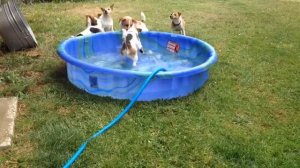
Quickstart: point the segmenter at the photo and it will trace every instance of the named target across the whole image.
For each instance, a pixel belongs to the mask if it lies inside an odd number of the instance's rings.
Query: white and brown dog
[[[171,28],[173,32],[179,32],[184,35],[186,35],[185,30],[185,22],[183,18],[181,13],[179,12],[173,12],[172,14],[171,12],[170,19],[172,20],[171,24]]]
[[[101,8],[101,9],[103,13],[96,16],[86,15],[86,29],[79,33],[77,36],[83,36],[91,34],[100,32],[113,31],[113,20],[111,14],[113,10],[114,4],[113,4],[110,6],[105,8]]]
[[[132,26],[128,29],[122,29],[122,36],[123,40],[121,50],[121,55],[124,56],[128,56],[133,62],[133,64],[131,65],[135,66],[137,65],[138,57],[138,51],[141,51],[139,52],[144,53],[143,49],[139,36],[139,34],[136,28]]]
[[[98,17],[94,17],[90,15],[86,15],[86,29],[79,33],[77,36],[83,36],[91,34],[100,32],[104,32],[104,27],[103,29],[100,19],[99,21],[99,17],[102,15],[100,14],[98,14]]]
[[[102,27],[103,27],[105,32],[110,31],[114,31],[113,24],[113,20],[111,15],[113,10],[114,4],[110,5],[110,6],[105,8],[101,8],[101,9],[103,13],[99,18],[100,22],[101,20]]]
[[[148,31],[148,29],[145,23],[146,19],[145,13],[141,12],[141,20],[136,20],[134,19],[130,16],[125,16],[119,19],[120,28],[123,30],[123,29],[127,30],[131,28],[132,27],[136,28],[138,32],[147,31]]]

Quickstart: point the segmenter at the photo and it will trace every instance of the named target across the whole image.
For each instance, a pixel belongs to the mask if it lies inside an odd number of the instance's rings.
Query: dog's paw
[[[144,54],[144,51],[142,47],[140,50],[139,48],[140,53]]]

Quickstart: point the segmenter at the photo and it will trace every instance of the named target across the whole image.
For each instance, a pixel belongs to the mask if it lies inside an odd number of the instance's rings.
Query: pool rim
[[[150,72],[145,72],[130,70],[115,69],[111,68],[101,67],[91,64],[85,62],[72,56],[65,50],[65,46],[70,42],[74,40],[87,39],[92,37],[93,36],[109,35],[112,34],[121,36],[121,32],[114,31],[116,32],[105,32],[93,34],[85,36],[73,37],[65,40],[61,42],[60,43],[57,48],[57,52],[60,57],[66,62],[79,67],[86,71],[89,71],[105,73],[116,73],[125,76],[148,76],[152,73]],[[146,31],[148,32],[143,32],[140,34],[145,34],[150,33],[154,34],[171,35],[172,38],[178,38],[176,37],[186,38],[197,42],[205,45],[209,50],[211,55],[209,55],[207,60],[201,64],[198,65],[190,68],[187,68],[183,70],[171,71],[159,72],[156,76],[160,77],[171,76],[178,76],[176,77],[188,76],[200,73],[208,70],[211,66],[217,62],[218,57],[216,52],[214,48],[208,43],[195,37],[187,36],[165,32],[151,31]]]

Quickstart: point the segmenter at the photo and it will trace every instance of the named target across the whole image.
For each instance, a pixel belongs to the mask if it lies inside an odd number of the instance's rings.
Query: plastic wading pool
[[[145,79],[149,76],[154,68],[161,67],[167,69],[167,72],[159,72],[137,100],[142,101],[149,101],[159,99],[170,99],[185,96],[200,88],[208,80],[209,74],[208,70],[217,60],[217,55],[213,47],[209,44],[201,40],[192,37],[169,33],[161,32],[151,32],[146,32],[140,33],[140,38],[146,54],[139,54],[139,59],[137,67],[132,67],[129,59],[121,59],[120,50],[122,42],[122,36],[120,32],[113,32],[99,33],[87,36],[76,37],[65,40],[59,45],[57,51],[59,55],[67,64],[67,72],[69,81],[77,87],[91,94],[102,96],[108,96],[117,99],[131,99],[140,87]],[[175,44],[176,48],[175,52],[170,52],[170,44]]]

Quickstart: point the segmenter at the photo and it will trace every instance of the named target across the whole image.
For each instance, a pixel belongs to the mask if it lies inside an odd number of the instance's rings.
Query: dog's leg
[[[135,67],[137,64],[138,58],[137,51],[135,55],[132,59],[133,61],[133,66]]]
[[[186,35],[185,29],[183,27],[182,32],[183,33],[181,34]]]
[[[137,37],[138,41],[137,39],[137,48],[139,49],[140,53],[144,54],[142,53],[144,53],[143,46],[142,45],[139,37]]]
[[[127,53],[127,51],[125,43],[123,41],[122,46],[120,51],[121,57],[121,64],[125,64],[125,56]]]
[[[126,46],[124,42],[123,43],[121,48],[121,52],[120,52],[123,57],[126,53]]]
[[[176,32],[174,29],[171,29],[171,31],[174,35]]]

